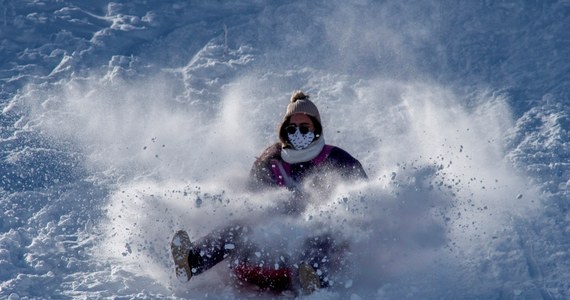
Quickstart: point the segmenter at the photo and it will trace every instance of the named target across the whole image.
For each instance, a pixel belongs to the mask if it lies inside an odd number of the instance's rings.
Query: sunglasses
[[[300,132],[302,135],[307,134],[310,130],[309,126],[302,124],[301,125],[297,127],[297,125],[293,124],[291,124],[285,127],[285,129],[288,134],[295,134],[296,131],[298,127]]]

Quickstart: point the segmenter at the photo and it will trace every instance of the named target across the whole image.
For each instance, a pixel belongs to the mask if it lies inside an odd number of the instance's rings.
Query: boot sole
[[[299,279],[302,289],[305,294],[310,294],[321,288],[320,279],[315,269],[309,265],[304,263],[299,266]]]
[[[175,266],[175,270],[177,278],[181,281],[189,281],[192,276],[192,272],[189,263],[189,255],[192,244],[188,235],[184,230],[179,230],[174,236],[171,243],[171,251]]]

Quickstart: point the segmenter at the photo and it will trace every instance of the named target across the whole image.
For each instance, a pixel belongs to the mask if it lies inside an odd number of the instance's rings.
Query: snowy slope
[[[293,298],[293,294],[273,295],[235,286],[223,264],[183,285],[174,278],[168,243],[175,230],[186,228],[193,240],[229,221],[245,218],[260,222],[254,236],[270,249],[285,239],[292,248],[300,238],[326,227],[351,243],[350,271],[338,275],[332,288],[304,297],[311,299],[562,299],[570,297],[570,106],[570,1],[436,1],[411,4],[399,1],[118,1],[0,0],[0,271],[0,299],[65,298],[190,299]],[[305,89],[321,109],[327,142],[343,147],[363,162],[371,181],[353,186],[339,186],[326,195],[314,196],[303,215],[289,218],[266,215],[270,207],[288,196],[282,191],[251,195],[242,188],[254,157],[275,138],[275,129],[292,90]]]

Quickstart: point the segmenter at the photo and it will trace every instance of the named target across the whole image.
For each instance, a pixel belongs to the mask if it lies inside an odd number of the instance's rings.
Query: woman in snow
[[[303,200],[305,194],[317,191],[322,193],[329,189],[328,183],[337,179],[335,175],[344,180],[366,179],[367,176],[359,161],[341,148],[325,144],[321,122],[320,114],[315,104],[302,91],[297,91],[292,96],[285,115],[278,129],[279,142],[267,148],[254,163],[250,175],[252,188],[261,188],[275,186],[285,187],[293,191],[296,196],[292,200]],[[293,213],[297,211],[302,211],[306,202],[296,202],[289,206],[287,213]],[[306,184],[310,188],[303,188]]]
[[[189,280],[191,276],[199,274],[231,256],[235,276],[244,281],[276,291],[300,287],[304,293],[308,293],[330,284],[327,274],[331,268],[338,268],[342,261],[342,254],[347,248],[346,243],[339,243],[329,234],[324,234],[307,239],[296,255],[285,255],[261,250],[247,238],[250,228],[246,225],[240,224],[223,228],[208,235],[192,245],[186,231],[178,231],[172,240],[172,254],[175,262],[177,277]],[[303,211],[307,203],[307,197],[316,193],[321,197],[325,196],[333,180],[353,180],[366,179],[367,176],[359,161],[340,148],[325,144],[320,114],[315,104],[302,91],[297,91],[292,96],[283,120],[278,129],[279,142],[267,148],[254,163],[250,173],[250,188],[256,190],[274,187],[283,187],[292,191],[292,196],[284,203],[278,206],[276,213],[295,215]]]

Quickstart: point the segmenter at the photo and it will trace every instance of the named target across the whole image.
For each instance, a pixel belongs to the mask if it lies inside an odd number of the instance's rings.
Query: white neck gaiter
[[[283,148],[281,151],[281,156],[284,161],[291,164],[310,161],[319,155],[325,145],[324,136],[321,135],[318,139],[309,144],[305,149],[299,150],[288,148]]]

